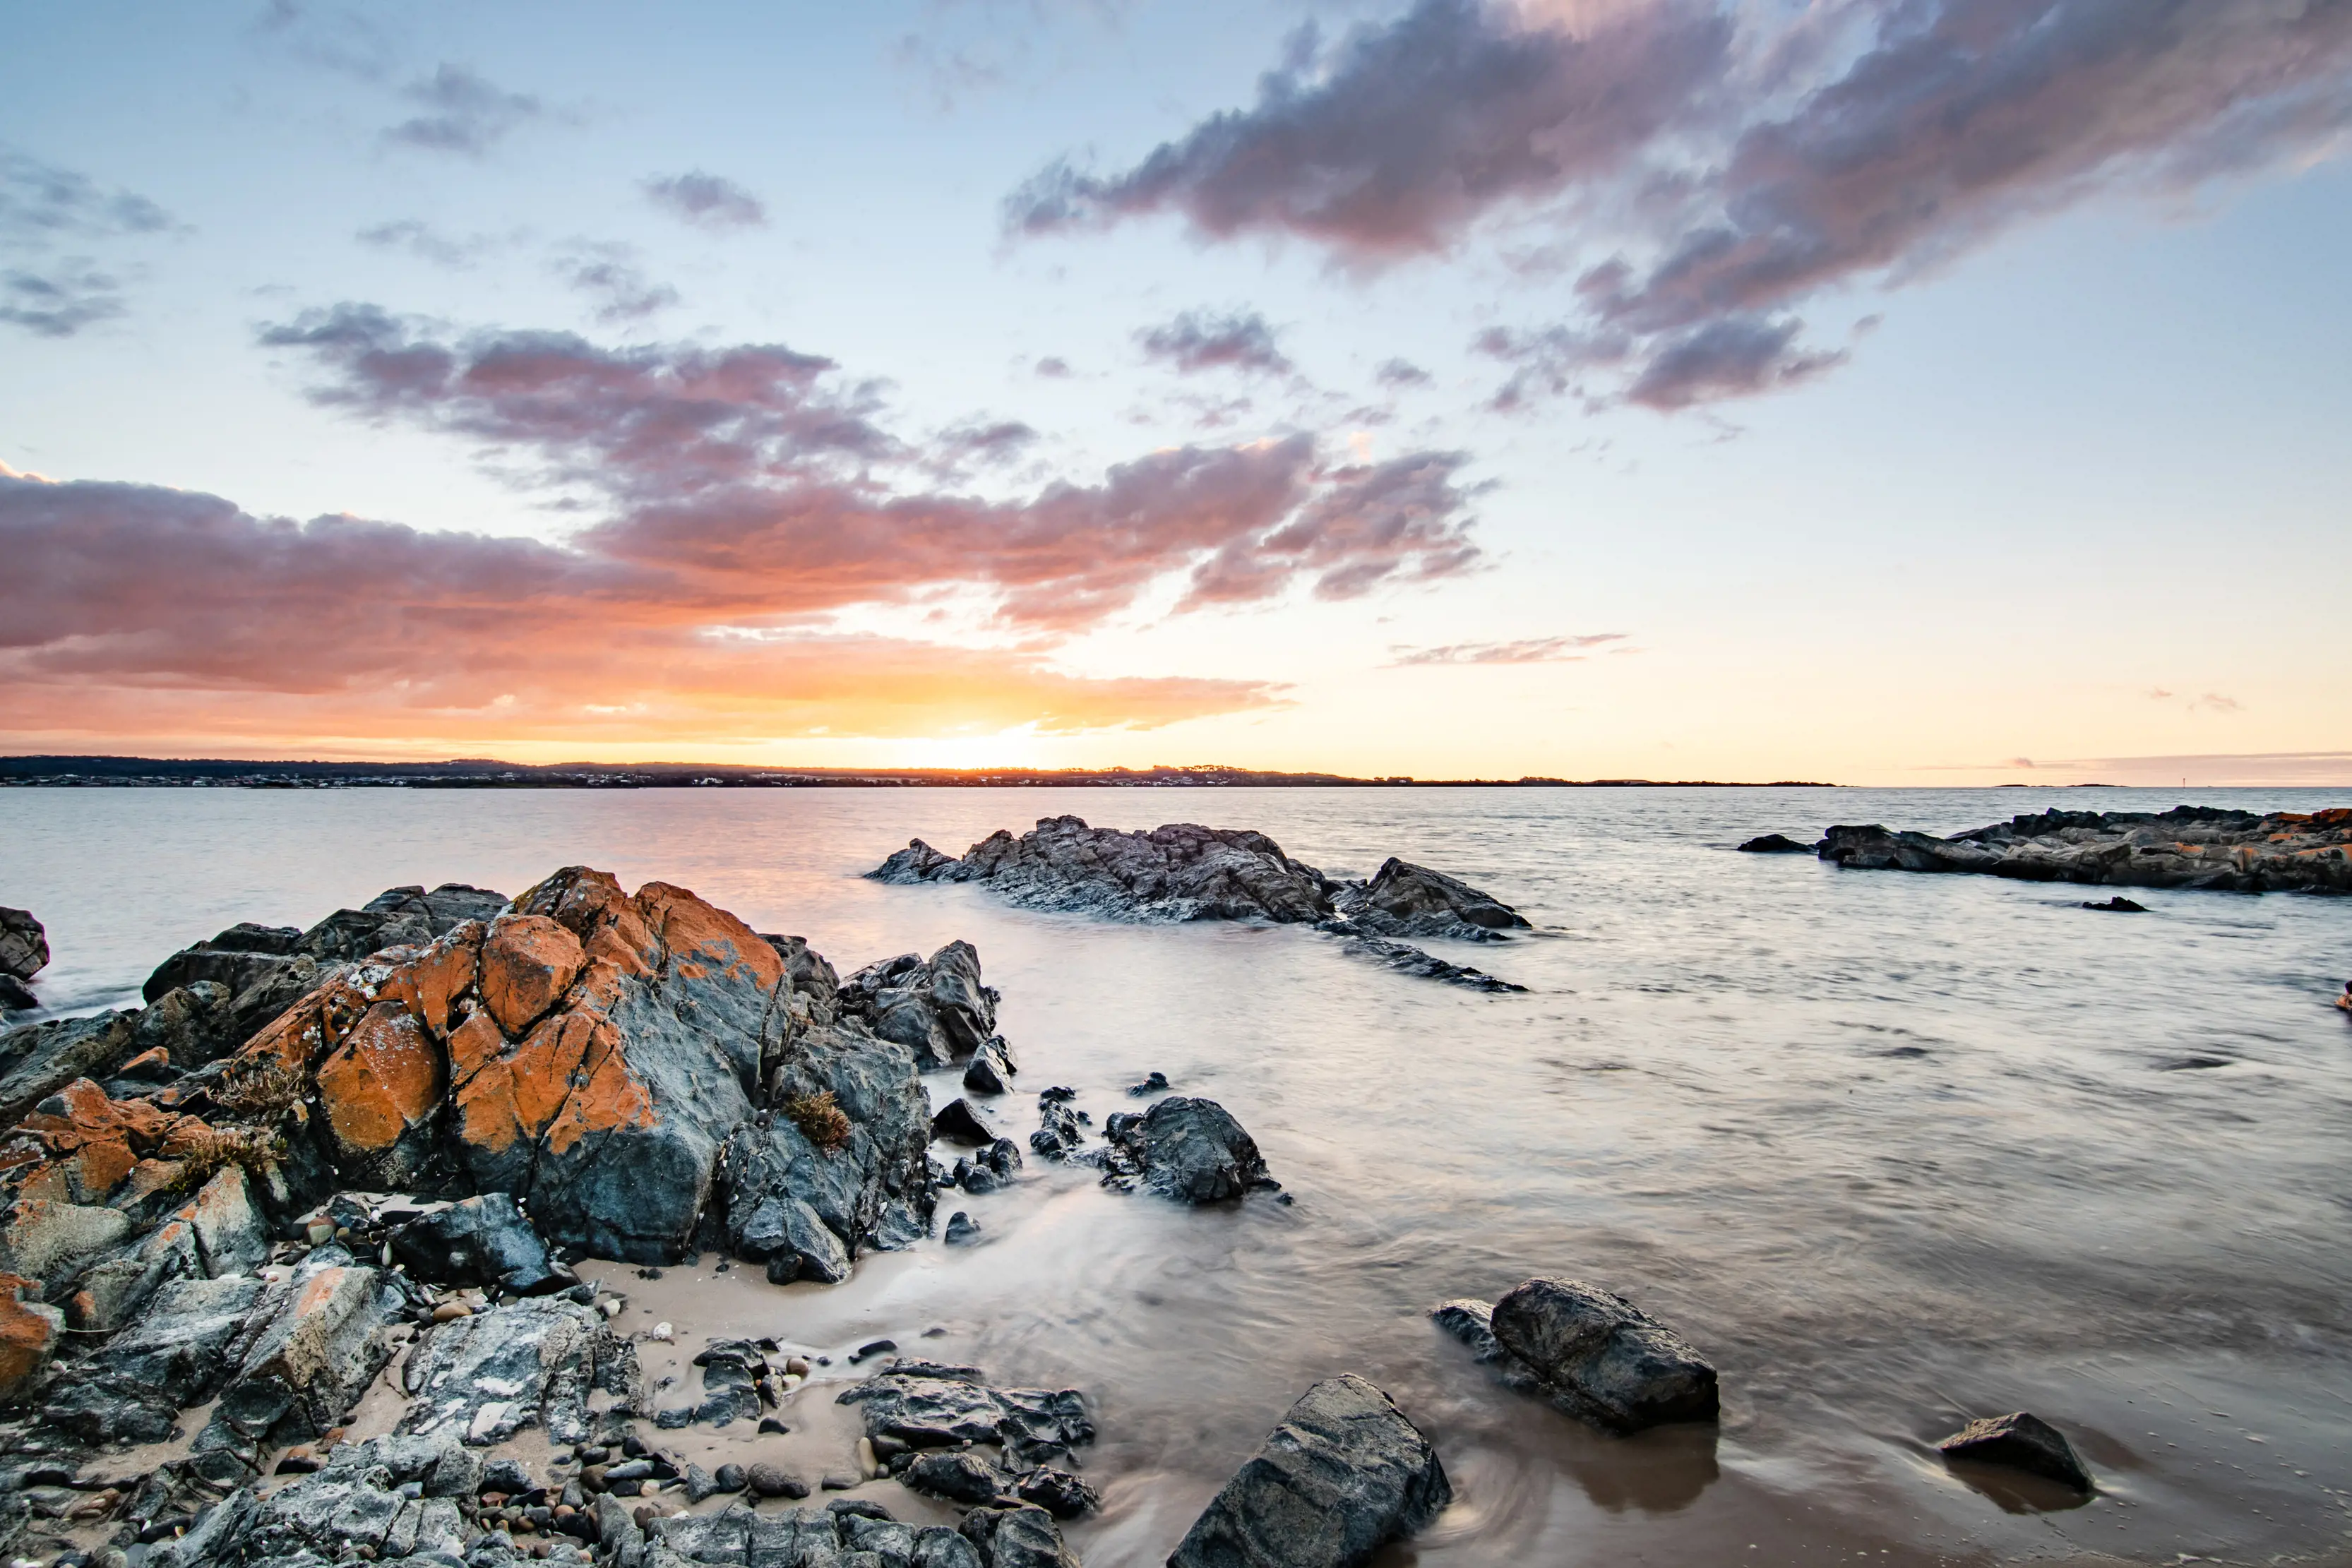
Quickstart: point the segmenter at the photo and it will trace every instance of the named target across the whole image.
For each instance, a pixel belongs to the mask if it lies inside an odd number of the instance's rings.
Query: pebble
[[[472,1316],[471,1308],[460,1301],[447,1301],[436,1306],[432,1312],[432,1320],[436,1322],[446,1322]]]
[[[879,1461],[873,1444],[869,1438],[862,1437],[858,1439],[856,1452],[858,1465],[863,1477],[869,1479],[877,1474],[880,1469]]]
[[[806,1357],[795,1355],[786,1361],[784,1369],[788,1375],[805,1377],[812,1372],[811,1363]]]
[[[670,1343],[674,1337],[674,1329],[672,1323],[667,1321],[659,1321],[648,1333],[648,1340],[659,1343]]]
[[[745,1470],[746,1485],[758,1497],[781,1497],[795,1500],[805,1498],[809,1491],[805,1482],[777,1466],[764,1461],[753,1464]]]

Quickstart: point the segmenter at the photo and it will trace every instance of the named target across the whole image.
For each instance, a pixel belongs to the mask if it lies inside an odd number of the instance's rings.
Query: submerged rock
[[[1748,840],[1737,846],[1738,852],[1752,853],[1791,853],[1809,854],[1814,852],[1814,846],[1796,841],[1780,833],[1775,832]]]
[[[2227,809],[2183,806],[2160,813],[2046,811],[1942,838],[1873,825],[1832,827],[1819,849],[1820,858],[1850,869],[1980,873],[2026,880],[2163,888],[2352,893],[2352,809],[2261,814]]]
[[[1630,1433],[1664,1423],[1716,1419],[1718,1409],[1716,1371],[1688,1343],[1621,1297],[1578,1281],[1530,1279],[1492,1305],[1468,1299],[1443,1303],[1430,1314],[1438,1324],[1470,1345],[1479,1360],[1496,1365],[1507,1385],[1541,1396],[1559,1410],[1615,1432]]]
[[[1948,1458],[1965,1459],[2024,1470],[2086,1493],[2095,1490],[2094,1479],[2063,1433],[2030,1413],[2020,1412],[1976,1420],[1935,1446]]]
[[[2102,912],[2128,913],[2147,913],[2147,906],[2117,894],[2106,900],[2097,902],[2084,901],[2080,905],[2083,909]]]
[[[1451,1486],[1433,1447],[1386,1394],[1361,1377],[1346,1375],[1316,1384],[1293,1406],[1259,1448],[1196,1521],[1167,1562],[1171,1568],[1354,1568],[1370,1561],[1380,1547],[1424,1529],[1452,1500]]]
[[[1365,935],[1385,937],[1443,937],[1476,941],[1498,940],[1507,930],[1529,928],[1529,923],[1509,906],[1454,877],[1391,857],[1367,883],[1342,883],[1333,901],[1334,912]]]
[[[1160,1101],[1140,1115],[1112,1116],[1107,1129],[1115,1150],[1122,1158],[1113,1174],[1137,1176],[1149,1188],[1179,1201],[1198,1204],[1234,1198],[1254,1188],[1274,1186],[1256,1145],[1241,1124],[1217,1103],[1202,1098],[1176,1096]]]
[[[1370,936],[1354,936],[1342,942],[1342,951],[1350,956],[1374,962],[1399,972],[1490,993],[1516,993],[1527,991],[1526,987],[1496,977],[1475,967],[1454,964],[1405,943]]]

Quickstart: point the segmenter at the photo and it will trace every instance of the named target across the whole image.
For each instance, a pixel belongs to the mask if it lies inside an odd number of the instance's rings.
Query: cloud
[[[482,158],[515,130],[546,112],[538,98],[503,89],[469,69],[445,62],[428,78],[420,78],[403,89],[403,95],[426,110],[383,131],[384,141],[400,145]]]
[[[1211,241],[1257,234],[1300,238],[1355,270],[1454,250],[1483,225],[1536,225],[1561,237],[1535,249],[1579,277],[1560,320],[1508,334],[1533,350],[1497,402],[1569,392],[1669,410],[1790,386],[1836,364],[1837,355],[1802,346],[1801,308],[1827,292],[1861,286],[1897,287],[1938,269],[2017,225],[2115,189],[2174,198],[2220,180],[2338,155],[2352,127],[2352,5],[2301,0],[1854,0],[1809,6],[1657,0],[1648,4],[1509,5],[1500,0],[1420,0],[1392,20],[1359,26],[1328,48],[1311,33],[1297,37],[1246,108],[1212,114],[1127,169],[1102,175],[1052,164],[1007,198],[1005,223],[1028,235],[1098,227],[1168,212]]]
[[[326,376],[311,394],[324,405],[464,437],[534,467],[528,480],[586,492],[604,514],[574,539],[585,558],[664,575],[715,617],[803,616],[950,588],[981,597],[1002,623],[1033,632],[1074,632],[1126,610],[1161,579],[1178,580],[1185,607],[1263,601],[1298,583],[1325,597],[1347,597],[1385,582],[1442,580],[1478,564],[1461,454],[1414,454],[1378,466],[1327,462],[1313,436],[1163,449],[1112,465],[1091,484],[1057,478],[1025,497],[985,497],[939,488],[934,477],[988,448],[1008,454],[1027,444],[1026,428],[1008,422],[966,426],[932,440],[905,440],[887,428],[878,388],[840,376],[834,361],[780,345],[603,347],[570,334],[509,330],[448,338],[367,305],[343,305],[266,331],[263,342],[311,356]]]
[[[1252,373],[1288,373],[1294,367],[1277,348],[1277,330],[1255,311],[1238,310],[1226,313],[1195,310],[1183,312],[1164,324],[1137,332],[1137,340],[1146,355],[1187,374],[1221,368]]]
[[[346,517],[259,518],[216,497],[130,484],[53,483],[0,474],[0,546],[13,565],[0,581],[0,681],[9,737],[235,737],[275,740],[722,739],[828,735],[896,736],[1149,727],[1274,703],[1278,690],[1260,683],[1193,678],[1084,678],[1057,671],[1034,652],[944,647],[887,637],[824,635],[807,628],[730,627],[669,575],[531,540],[429,532]]]
[[[1401,645],[1391,650],[1396,655],[1391,666],[1488,664],[1519,664],[1581,661],[1585,656],[1581,650],[1627,639],[1626,633],[1602,633],[1454,644],[1417,648]]]
[[[768,220],[764,205],[746,189],[719,176],[698,171],[678,175],[649,178],[642,185],[652,204],[686,223],[714,232],[764,226]]]
[[[356,240],[375,249],[404,252],[436,265],[457,269],[470,267],[492,242],[479,235],[463,240],[444,235],[421,219],[392,220],[360,230],[353,235]]]
[[[1390,358],[1376,369],[1374,380],[1381,385],[1397,389],[1433,385],[1433,376],[1421,367],[1401,358]]]
[[[640,321],[678,302],[680,297],[673,287],[651,279],[636,266],[633,248],[618,244],[581,245],[554,263],[555,272],[572,287],[594,300],[593,315],[598,321],[610,324]]]
[[[2179,701],[2189,712],[2203,711],[2233,714],[2244,711],[2244,704],[2228,695],[2209,691],[2195,697],[2181,697],[2168,688],[2149,688],[2147,694],[2152,700],[2162,702]]]
[[[249,31],[255,38],[281,45],[297,59],[363,80],[379,82],[389,76],[397,52],[387,34],[358,10],[337,7],[320,7],[293,0],[270,0]]]
[[[104,190],[87,177],[0,144],[0,256],[16,258],[0,268],[0,320],[39,336],[58,339],[73,336],[85,327],[125,313],[123,280],[89,255],[55,255],[60,244],[96,244],[170,231],[180,226],[157,203],[131,192]]]
[[[1036,361],[1034,369],[1034,374],[1043,379],[1066,379],[1074,373],[1066,360],[1057,356],[1046,356]]]

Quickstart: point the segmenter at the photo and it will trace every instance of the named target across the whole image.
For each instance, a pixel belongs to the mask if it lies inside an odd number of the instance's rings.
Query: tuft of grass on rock
[[[829,1153],[835,1152],[846,1145],[852,1130],[850,1120],[838,1105],[831,1090],[814,1093],[791,1096],[783,1103],[782,1112],[814,1145]]]

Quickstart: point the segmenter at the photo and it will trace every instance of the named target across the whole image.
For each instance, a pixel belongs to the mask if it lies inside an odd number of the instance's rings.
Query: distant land
[[[1234,787],[1841,788],[1818,781],[1656,780],[1641,779],[1570,779],[1554,778],[1479,779],[1358,778],[1328,773],[1265,771],[1215,765],[1097,769],[953,768],[861,769],[761,768],[680,763],[523,765],[478,758],[426,762],[281,761],[100,757],[26,756],[0,758],[0,787],[100,788],[110,787],[508,789],[1044,787],[1184,788]]]

